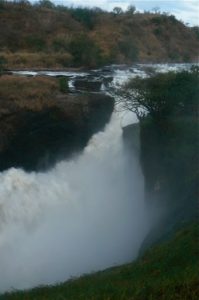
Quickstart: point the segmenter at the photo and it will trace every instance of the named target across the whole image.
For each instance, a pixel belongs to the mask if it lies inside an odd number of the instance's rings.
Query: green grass
[[[161,300],[199,300],[199,285],[198,272],[199,268],[198,245],[198,224],[192,224],[177,232],[174,238],[166,243],[158,245],[153,248],[148,250],[144,256],[133,263],[109,269],[104,271],[81,277],[59,285],[36,288],[32,290],[28,291],[8,293],[0,296],[0,300],[55,300],[81,300],[124,300],[128,299],[135,300],[152,300],[156,299]]]

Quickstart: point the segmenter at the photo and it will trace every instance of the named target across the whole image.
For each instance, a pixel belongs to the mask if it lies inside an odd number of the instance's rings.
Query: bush
[[[55,6],[51,1],[47,0],[40,0],[40,1],[35,3],[35,7],[36,6],[52,9],[56,7]]]
[[[127,37],[125,38],[119,42],[119,49],[120,51],[125,57],[126,58],[131,61],[135,61],[138,60],[138,49],[135,44],[134,41]]]
[[[70,44],[70,51],[73,56],[73,59],[74,65],[79,66],[85,66],[92,67],[100,65],[102,57],[101,56],[101,52],[100,48],[96,45],[94,41],[87,36],[87,35],[82,34],[73,38]]]
[[[67,93],[69,90],[68,79],[65,77],[60,77],[59,80],[59,88],[60,92],[65,93]]]
[[[46,46],[46,42],[44,38],[37,36],[33,36],[33,35],[31,36],[27,36],[25,39],[25,45],[30,49],[34,51],[40,51],[44,50]]]
[[[191,28],[198,40],[199,40],[199,26],[195,26]]]
[[[96,11],[88,8],[84,8],[78,7],[79,8],[71,9],[70,12],[73,18],[81,23],[89,29],[91,30],[94,27],[96,19]]]
[[[61,36],[63,35],[59,36],[58,36],[53,39],[52,43],[52,47],[54,51],[68,51],[69,49],[69,38],[66,36]]]
[[[153,32],[154,32],[154,33],[157,37],[161,37],[163,33],[163,31],[161,27],[156,27],[158,28],[155,28]]]
[[[2,73],[4,69],[7,62],[4,56],[0,56],[0,75]]]

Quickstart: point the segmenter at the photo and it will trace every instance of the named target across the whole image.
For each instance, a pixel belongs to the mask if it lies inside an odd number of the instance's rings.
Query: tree
[[[138,77],[129,81],[128,83],[118,89],[116,93],[117,97],[117,101],[122,109],[131,111],[135,113],[139,119],[142,119],[148,115],[149,115],[156,121],[162,120],[167,118],[174,114],[176,115],[180,114],[193,115],[197,116],[198,108],[199,82],[199,67],[192,67],[191,71],[183,71],[179,73],[171,72],[164,74],[157,74],[153,77],[142,79]]]
[[[51,9],[55,8],[55,5],[49,0],[40,0],[39,2],[35,4],[37,6]]]
[[[69,50],[70,52],[73,56],[73,61],[76,66],[88,66],[90,67],[99,65],[101,62],[101,50],[95,42],[88,36],[84,34],[81,34],[74,37],[73,38],[69,46]]]
[[[96,21],[96,14],[98,13],[97,11],[92,9],[86,8],[76,7],[78,8],[74,8],[70,9],[71,14],[74,19],[78,21],[84,25],[89,29],[93,29],[94,26]]]
[[[128,14],[132,14],[133,16],[134,12],[135,14],[136,8],[134,5],[130,5],[129,7],[128,5],[127,12]]]
[[[152,10],[155,14],[159,14],[160,12],[160,8],[159,7],[156,7],[152,8]]]
[[[123,13],[123,11],[121,7],[114,7],[113,9],[113,13],[117,15],[119,15]]]

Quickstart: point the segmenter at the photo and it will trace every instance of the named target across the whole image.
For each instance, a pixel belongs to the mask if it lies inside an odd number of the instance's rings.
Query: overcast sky
[[[95,6],[100,7],[106,10],[112,10],[116,6],[126,9],[131,4],[135,6],[139,11],[151,10],[155,7],[160,8],[160,11],[168,12],[174,15],[179,19],[183,20],[185,23],[189,23],[191,25],[199,25],[199,0],[133,0],[135,1],[127,0],[52,0],[52,2],[62,4],[68,6],[82,6],[93,7]]]

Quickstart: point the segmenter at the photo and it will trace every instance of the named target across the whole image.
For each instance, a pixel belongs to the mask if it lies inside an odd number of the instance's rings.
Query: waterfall
[[[147,221],[143,193],[143,178],[137,158],[133,158],[133,168],[129,166],[129,162],[122,141],[121,116],[115,112],[105,130],[93,136],[83,153],[71,160],[58,163],[53,169],[45,173],[27,173],[20,169],[10,169],[0,173],[0,286],[0,292],[12,289],[24,289],[43,284],[52,284],[66,280],[72,277],[131,261],[136,257],[139,247],[146,233]]]
[[[11,169],[0,173],[0,292],[12,289],[24,289],[45,284],[54,284],[76,276],[132,261],[136,256],[140,246],[149,228],[150,220],[149,212],[144,200],[144,181],[137,156],[131,152],[130,157],[123,144],[121,126],[129,123],[135,117],[128,113],[124,116],[119,113],[114,112],[110,122],[103,131],[94,135],[82,153],[70,160],[60,162],[50,171],[43,173],[27,173],[20,169]],[[183,69],[190,69],[191,65],[172,65],[138,65],[128,69],[117,69],[117,66],[113,67],[111,73],[93,72],[98,78],[101,73],[106,78],[113,76],[113,85],[124,82],[129,78],[134,78],[138,76],[147,77],[147,67],[157,72],[176,71]],[[54,76],[59,75],[68,76],[71,87],[73,87],[73,80],[77,75],[84,77],[87,73],[78,74],[67,72],[48,72],[47,76]],[[28,72],[35,76],[42,72]],[[15,72],[19,75],[23,72]]]

